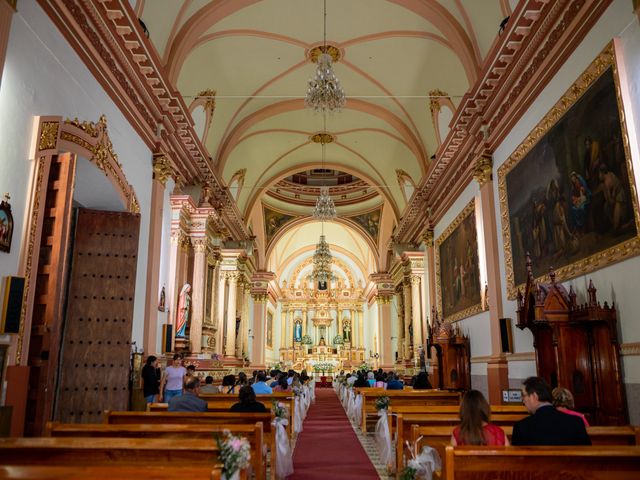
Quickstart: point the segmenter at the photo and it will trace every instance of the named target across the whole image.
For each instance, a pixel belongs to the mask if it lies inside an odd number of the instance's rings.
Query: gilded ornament
[[[474,167],[474,179],[482,186],[492,180],[492,170],[493,164],[492,157],[489,153],[484,153],[477,158]]]
[[[434,230],[431,228],[427,228],[429,229],[426,229],[422,237],[422,239],[425,245],[429,248],[433,247],[434,245]]]
[[[332,63],[338,62],[341,58],[341,52],[339,48],[333,45],[322,45],[313,48],[309,50],[308,57],[313,63],[317,63],[318,58],[321,54],[326,53],[332,58]]]
[[[39,146],[40,151],[52,149],[56,147],[57,143],[59,126],[59,122],[43,122],[41,128],[41,132]]]
[[[311,136],[310,139],[312,142],[322,144],[328,144],[334,142],[334,138],[333,135],[327,132],[320,132]]]
[[[94,147],[93,152],[93,156],[91,160],[94,162],[99,169],[106,173],[107,165],[108,164],[109,152],[106,146],[102,144],[99,144]]]
[[[450,98],[446,92],[436,89],[428,91],[428,95],[430,98],[429,103],[429,107],[432,114],[436,114],[440,111],[441,107],[441,101],[442,97]]]
[[[158,154],[154,154],[153,163],[153,178],[159,181],[164,185],[166,185],[167,180],[172,177],[173,171],[169,161],[167,157],[163,152]]]
[[[209,114],[209,116],[212,116],[215,110],[216,104],[215,97],[217,92],[212,89],[207,89],[198,93],[197,97],[202,97],[206,98],[205,109]]]

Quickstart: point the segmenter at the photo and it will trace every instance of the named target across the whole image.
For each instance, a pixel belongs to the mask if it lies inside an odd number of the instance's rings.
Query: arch
[[[193,120],[193,113],[197,107],[202,107],[205,114],[204,126],[201,139],[200,140],[204,143],[208,135],[209,130],[211,126],[216,105],[215,97],[216,95],[216,91],[212,89],[207,89],[200,92],[188,107],[189,111],[192,115]]]
[[[238,198],[243,187],[247,168],[242,168],[234,173],[230,180],[228,184],[228,188],[232,196],[237,203]],[[235,193],[233,192],[235,188]]]
[[[298,264],[289,277],[291,283],[287,283],[294,289],[298,280],[303,281],[300,277],[302,271],[313,263],[313,257],[309,256]],[[351,270],[345,262],[338,258],[333,257],[332,262],[345,276],[351,288],[355,287],[354,279]],[[301,254],[313,250],[313,247],[309,247],[299,254]],[[286,266],[291,262],[283,264]]]

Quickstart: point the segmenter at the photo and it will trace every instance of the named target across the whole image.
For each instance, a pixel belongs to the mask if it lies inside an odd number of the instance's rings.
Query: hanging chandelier
[[[315,76],[308,81],[308,89],[305,98],[305,106],[314,110],[322,113],[338,111],[346,104],[346,97],[338,79],[333,71],[332,62],[332,57],[328,53],[326,37],[326,0],[324,0],[324,38],[323,47],[320,54],[317,59],[317,65]]]
[[[313,271],[312,275],[317,281],[327,282],[331,277],[331,270],[332,256],[324,234],[320,235],[320,241],[317,243],[315,252],[313,258]]]
[[[320,194],[317,199],[315,207],[312,214],[314,218],[322,221],[327,220],[331,220],[336,218],[337,214],[334,202],[329,194],[329,187],[325,186],[320,188]]]

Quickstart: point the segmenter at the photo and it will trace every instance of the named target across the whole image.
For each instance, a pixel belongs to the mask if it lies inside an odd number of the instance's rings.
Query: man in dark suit
[[[553,399],[549,385],[541,377],[530,377],[523,382],[522,396],[524,405],[532,415],[516,423],[513,428],[512,445],[592,445],[581,418],[558,411],[552,404]]]
[[[208,405],[206,401],[198,397],[199,392],[200,380],[196,377],[188,377],[184,385],[184,392],[182,395],[174,397],[169,400],[168,407],[168,412],[207,412]]]

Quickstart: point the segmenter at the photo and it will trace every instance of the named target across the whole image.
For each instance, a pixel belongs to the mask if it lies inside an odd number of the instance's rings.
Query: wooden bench
[[[377,389],[370,389],[373,391],[366,391],[369,390],[365,388],[358,390],[362,396],[362,428],[363,432],[367,432],[367,420],[377,418],[377,411],[375,407],[376,399],[381,396],[386,396],[390,398],[390,406],[400,407],[401,406],[442,406],[446,405],[459,406],[460,402],[460,392],[454,392],[435,390],[420,390],[416,391],[394,390],[384,390],[382,394],[376,392]]]
[[[396,443],[396,465],[403,465],[406,442],[410,440],[411,430],[412,426],[427,427],[431,427],[452,428],[460,423],[459,411],[459,407],[443,406],[434,406],[432,407],[422,407],[423,413],[397,413],[395,416],[389,415],[390,427],[390,432],[395,433]],[[501,406],[491,406],[492,411],[491,418],[492,423],[501,426],[511,426],[516,422],[526,417],[528,414],[523,407]],[[401,407],[395,410],[396,412],[409,409]],[[515,411],[521,413],[511,413]],[[440,453],[444,454],[444,450]]]
[[[186,478],[196,480],[220,480],[222,471],[220,467],[211,468],[210,466],[186,466],[181,464],[176,466],[135,466],[112,464],[114,465],[75,465],[71,466],[49,465],[22,465],[0,466],[0,479],[25,480],[80,480],[95,479],[128,480],[137,478],[142,479],[167,480],[182,480]]]
[[[436,449],[444,461],[445,455],[446,447],[451,445],[451,438],[454,426],[424,426],[412,425],[410,429],[410,433],[408,441],[413,451],[414,455],[420,452],[424,446],[429,446]],[[598,426],[588,428],[588,432],[593,445],[603,445],[630,446],[639,445],[640,437],[640,429],[632,426]],[[400,472],[407,465],[402,460],[410,457],[411,454],[406,450],[405,444],[404,457],[398,457],[402,463],[398,463]],[[503,429],[508,438],[511,439],[513,426],[504,426]]]
[[[172,439],[134,438],[92,438],[90,442],[85,438],[67,438],[35,437],[33,438],[0,438],[0,465],[7,467],[19,466],[24,467],[49,467],[53,466],[64,467],[172,467],[202,467],[202,472],[210,472],[215,468],[219,468],[219,450],[215,442],[208,440],[183,439],[179,443]],[[243,470],[242,475],[246,479],[247,472]]]
[[[455,447],[447,446],[445,455],[446,471],[445,480],[474,480],[493,479],[497,480],[564,479],[614,480],[628,480],[640,477],[640,447],[636,446],[526,447]]]
[[[271,454],[271,478],[275,478],[275,468],[277,461],[275,434],[275,429],[272,424],[273,417],[271,413],[246,413],[224,412],[207,412],[203,413],[189,412],[144,412],[112,411],[106,410],[104,414],[104,424],[116,425],[145,424],[157,425],[166,424],[209,425],[255,425],[256,421],[262,424],[264,438]]]
[[[251,464],[257,480],[262,480],[266,478],[266,447],[263,436],[263,423],[257,422],[253,425],[231,424],[213,424],[207,425],[185,424],[125,424],[121,425],[105,424],[65,424],[57,422],[47,422],[44,434],[51,437],[90,437],[94,438],[105,437],[134,438],[161,438],[184,439],[198,439],[214,441],[215,437],[222,435],[223,431],[228,430],[234,435],[246,438],[251,446]]]

